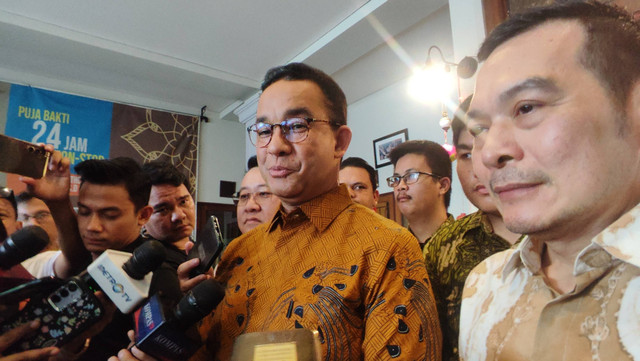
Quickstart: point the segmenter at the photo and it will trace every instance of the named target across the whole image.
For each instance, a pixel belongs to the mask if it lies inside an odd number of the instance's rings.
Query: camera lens
[[[74,292],[78,289],[78,286],[74,283],[70,283],[68,286],[69,291]]]
[[[65,298],[69,296],[69,293],[67,289],[63,289],[60,291],[60,295]]]
[[[55,295],[51,296],[51,301],[54,303],[58,303],[62,300],[61,299],[58,295]]]

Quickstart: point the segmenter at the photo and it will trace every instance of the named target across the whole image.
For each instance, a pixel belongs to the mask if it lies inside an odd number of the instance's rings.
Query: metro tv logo
[[[112,290],[117,294],[121,294],[121,296],[126,302],[130,302],[131,301],[131,297],[124,291],[124,286],[116,281],[116,280],[106,268],[102,265],[98,265],[98,269],[101,271],[103,276],[109,281],[112,286]]]

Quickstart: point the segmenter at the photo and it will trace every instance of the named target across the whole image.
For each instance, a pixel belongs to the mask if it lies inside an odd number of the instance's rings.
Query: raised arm
[[[26,184],[29,192],[44,201],[49,208],[59,233],[59,244],[62,254],[55,260],[54,269],[55,275],[64,279],[80,272],[90,263],[91,256],[83,244],[78,228],[76,216],[69,197],[70,183],[70,160],[62,156],[59,151],[55,151],[51,145],[45,145],[45,150],[51,153],[50,160],[45,178],[37,179],[22,176],[20,180]]]

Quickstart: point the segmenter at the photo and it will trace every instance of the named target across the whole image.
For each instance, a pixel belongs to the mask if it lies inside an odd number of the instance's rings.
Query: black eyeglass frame
[[[416,184],[419,179],[419,175],[414,182],[407,182],[407,177],[413,174],[426,175],[438,179],[444,178],[442,176],[432,173],[416,171],[412,171],[405,174],[401,176],[399,175],[394,175],[386,178],[387,183],[389,187],[393,188],[397,186],[404,180],[405,184],[409,185],[410,184]],[[391,180],[395,180],[394,181],[392,186]]]
[[[311,124],[315,122],[326,123],[332,126],[340,126],[341,124],[335,121],[318,119],[307,117],[291,117],[281,121],[283,122],[273,124],[265,122],[258,122],[248,127],[247,130],[251,143],[257,147],[263,148],[268,146],[273,137],[274,131],[274,127],[279,126],[285,138],[291,143],[299,143],[307,139]],[[299,140],[293,141],[288,138],[291,133],[291,127],[286,123],[295,119],[302,119],[307,123],[304,137]],[[268,140],[264,145],[257,146],[259,134],[258,136],[257,126],[261,124],[270,128],[270,136]],[[256,133],[256,142],[252,138],[252,132]]]
[[[266,200],[266,199],[274,196],[273,193],[269,192],[270,191],[262,190],[264,191],[254,192],[246,192],[250,195],[249,196],[246,201],[242,203],[242,205],[246,204],[252,197],[256,203],[261,204],[261,201],[258,201],[258,199]],[[232,198],[235,204],[240,204],[240,201],[241,191],[240,191],[233,193]],[[263,193],[268,193],[268,197],[261,197],[260,194]]]

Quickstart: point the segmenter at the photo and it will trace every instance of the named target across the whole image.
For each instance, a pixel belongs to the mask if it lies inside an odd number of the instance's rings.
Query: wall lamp
[[[444,57],[440,48],[434,45],[429,48],[427,58],[424,66],[414,70],[414,74],[410,80],[409,87],[409,93],[415,98],[421,101],[445,101],[450,98],[450,94],[454,89],[456,83],[460,94],[460,84],[459,79],[466,79],[472,77],[477,69],[478,65],[477,61],[472,57],[465,57],[458,63],[448,62]],[[451,74],[451,67],[456,67],[456,77]],[[434,51],[437,51],[435,57]]]
[[[425,61],[426,67],[433,66],[433,61],[431,55],[432,50],[437,50],[439,54],[441,62],[445,64],[445,71],[449,72],[451,66],[455,66],[457,71],[457,76],[462,79],[467,79],[473,76],[478,66],[478,62],[472,57],[467,56],[462,59],[459,63],[454,63],[446,61],[440,48],[434,45],[429,48],[426,63]]]
[[[447,137],[447,133],[451,125],[451,120],[448,115],[446,104],[453,106],[450,95],[454,88],[453,84],[457,83],[458,99],[460,96],[460,79],[467,79],[472,77],[476,72],[478,65],[477,60],[472,57],[465,57],[458,63],[446,61],[440,48],[434,45],[429,47],[426,61],[424,66],[418,69],[414,70],[414,74],[410,80],[409,85],[409,93],[415,98],[421,101],[439,101],[441,105],[442,118],[438,122],[444,133],[444,142],[443,146],[448,153],[452,160],[455,159],[456,151],[453,145],[448,144]],[[435,49],[439,55],[439,59],[435,61],[431,54]],[[451,66],[456,67],[456,79],[451,75]]]

